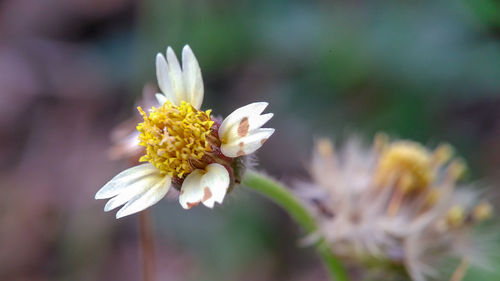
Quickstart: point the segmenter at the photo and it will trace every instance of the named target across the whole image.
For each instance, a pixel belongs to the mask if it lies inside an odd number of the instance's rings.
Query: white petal
[[[156,57],[156,73],[158,82],[160,89],[165,95],[169,95],[170,99],[169,99],[173,104],[177,105],[179,102],[176,98],[173,87],[172,86],[170,81],[171,81],[169,70],[169,67],[165,58],[161,53],[158,53]],[[162,105],[164,103],[162,103],[158,100]]]
[[[202,199],[203,204],[208,207],[213,208],[215,202],[222,203],[225,196],[230,183],[230,178],[227,169],[223,166],[214,162],[213,164],[209,164],[206,168],[206,173],[201,179],[201,185],[204,189],[204,196]]]
[[[204,89],[202,77],[200,68],[198,62],[189,45],[185,45],[183,49],[182,54],[182,67],[184,82],[184,86],[187,94],[188,102],[196,108],[199,109],[202,105],[204,93]]]
[[[165,95],[161,93],[156,93],[155,95],[156,99],[160,105],[163,105],[165,103],[169,100],[166,95]],[[171,102],[173,102],[175,104],[172,100]]]
[[[145,192],[138,194],[129,200],[126,205],[119,210],[116,215],[117,219],[143,210],[153,205],[159,201],[165,196],[169,189],[171,185],[171,178],[168,176],[164,176],[161,180],[157,182],[152,186],[148,188]]]
[[[230,157],[236,157],[246,155],[252,153],[262,146],[263,143],[274,133],[274,129],[260,128],[273,117],[272,113],[265,114],[261,115],[268,104],[264,102],[259,102],[247,105],[236,110],[224,119],[219,129],[219,134],[222,143],[221,148],[223,155]]]
[[[254,152],[261,147],[268,138],[273,134],[275,130],[271,128],[260,128],[251,133],[247,136],[234,141],[230,143],[223,143],[221,146],[221,150],[224,155],[228,157],[237,157],[250,154]]]
[[[139,184],[127,186],[125,190],[124,190],[119,194],[112,198],[106,203],[104,207],[104,211],[107,212],[112,210],[128,202],[132,198],[145,192],[152,186],[156,184],[160,180],[156,180],[153,178],[149,178],[148,176],[147,180],[140,181]]]
[[[132,199],[143,194],[147,192],[154,186],[158,183],[164,181],[166,177],[169,181],[172,180],[168,177],[162,176],[159,172],[154,174],[149,175],[129,184],[124,184],[124,188],[114,197],[107,202],[104,208],[104,211],[107,212],[112,210],[126,203]]]
[[[173,90],[173,94],[176,98],[178,105],[183,101],[189,102],[188,96],[186,98],[185,92],[182,71],[179,62],[172,48],[168,46],[166,54],[170,80]]]
[[[264,115],[251,116],[249,119],[249,131],[251,132],[255,130],[260,128],[271,119],[274,115],[273,113],[262,114]]]
[[[189,175],[187,176],[182,185],[179,200],[182,207],[188,209],[199,204],[201,202],[206,206],[212,208],[215,202],[222,203],[230,183],[229,173],[225,167],[216,163],[208,164],[205,171],[199,169],[194,171]]]
[[[251,135],[257,131],[268,121],[274,116],[271,112],[267,114],[261,115],[246,116],[241,119],[240,122],[234,125],[227,128],[224,135],[222,135],[222,143],[225,144],[236,142],[238,143],[241,142],[241,139]]]
[[[241,121],[246,117],[250,119],[254,117],[259,116],[264,110],[267,107],[268,103],[264,102],[255,102],[257,103],[252,103],[242,107],[238,108],[225,118],[221,125],[219,129],[219,136],[223,137],[228,136],[232,133],[231,131],[237,130],[238,127]]]
[[[203,196],[203,189],[200,184],[203,174],[203,170],[197,169],[192,172],[187,176],[182,184],[181,191],[179,197],[179,201],[181,205],[184,209],[189,209],[199,204]]]
[[[148,162],[147,164],[138,165],[123,171],[117,175],[113,178],[100,189],[95,195],[95,199],[105,199],[113,197],[120,193],[127,188],[127,186],[134,184],[136,182],[140,181],[149,176],[159,173],[158,169]]]

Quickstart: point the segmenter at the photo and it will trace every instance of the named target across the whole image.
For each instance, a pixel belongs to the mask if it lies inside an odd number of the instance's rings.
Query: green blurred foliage
[[[248,91],[272,101],[283,110],[276,118],[288,119],[292,114],[310,121],[304,125],[312,129],[308,133],[319,135],[340,135],[353,130],[360,131],[369,136],[382,129],[394,135],[424,141],[453,140],[461,152],[469,156],[477,152],[469,149],[478,142],[451,119],[457,103],[473,103],[479,100],[497,100],[500,87],[500,46],[498,37],[467,2],[447,1],[426,1],[412,2],[390,1],[358,1],[354,3],[347,1],[237,1],[173,1],[149,1],[143,6],[139,30],[139,63],[144,74],[138,76],[139,81],[154,77],[153,54],[171,44],[178,51],[186,42],[191,45],[199,58],[207,85],[207,105],[214,107],[229,107],[231,94],[227,89],[209,88],[213,84],[238,80],[243,68],[257,64],[258,77],[266,81],[252,80]],[[309,142],[305,137],[300,143]]]

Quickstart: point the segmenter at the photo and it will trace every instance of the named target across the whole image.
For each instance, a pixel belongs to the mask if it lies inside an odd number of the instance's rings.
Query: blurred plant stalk
[[[286,187],[264,174],[254,171],[248,170],[245,175],[242,184],[247,187],[252,189],[266,196],[285,210],[308,234],[315,233],[317,226],[315,219],[310,213]],[[315,245],[317,254],[320,257],[328,271],[329,276],[331,280],[342,281],[349,281],[348,275],[343,265],[333,254],[323,239],[318,239]]]
[[[155,281],[155,263],[154,240],[154,236],[153,225],[149,208],[139,213],[139,225],[140,245],[142,261],[143,273],[143,281]]]
[[[454,272],[450,279],[450,281],[460,281],[464,278],[468,268],[469,264],[467,260],[466,259],[462,259],[459,265],[455,271]]]

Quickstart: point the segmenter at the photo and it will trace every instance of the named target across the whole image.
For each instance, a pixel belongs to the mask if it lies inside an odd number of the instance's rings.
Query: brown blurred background
[[[201,65],[205,86],[204,108],[212,108],[216,114],[226,115],[236,108],[252,101],[268,101],[275,116],[269,125],[278,131],[258,154],[260,167],[285,182],[308,177],[305,168],[314,137],[329,136],[341,140],[353,133],[369,139],[380,129],[394,136],[421,141],[432,146],[444,141],[451,142],[470,165],[469,178],[495,192],[500,162],[500,3],[494,0],[393,1],[389,0],[329,1],[258,1],[106,0],[3,0],[0,6],[0,280],[139,280],[141,268],[138,253],[137,216],[132,216],[116,221],[112,213],[102,212],[104,202],[93,200],[95,192],[127,163],[108,159],[109,135],[113,127],[134,114],[134,101],[139,98],[144,84],[155,81],[154,56],[171,44],[178,54],[184,44],[190,44]],[[212,211],[200,207],[186,212],[173,199],[166,199],[153,207],[159,280],[325,280],[323,269],[311,250],[297,246],[302,233],[282,211],[259,196],[242,188],[229,196],[225,204]],[[471,270],[466,280],[500,280],[500,274]]]

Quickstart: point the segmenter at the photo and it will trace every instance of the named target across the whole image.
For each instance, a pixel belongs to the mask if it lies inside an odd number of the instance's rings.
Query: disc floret
[[[376,183],[382,186],[387,186],[395,183],[403,193],[405,193],[420,189],[425,189],[434,179],[434,170],[432,164],[432,158],[430,153],[420,144],[408,141],[397,141],[392,144],[382,152],[375,175],[375,179]]]
[[[148,114],[138,107],[139,111],[144,118],[144,122],[138,124],[137,129],[140,133],[139,138],[140,142],[139,145],[146,147],[146,154],[140,158],[139,162],[150,162],[163,173],[172,177],[182,178],[197,168],[205,168],[196,166],[206,154],[212,152],[212,145],[209,140],[209,135],[215,133],[212,129],[214,122],[210,117],[211,110],[203,111],[195,109],[192,105],[184,101],[178,106],[173,105],[169,100],[160,107],[152,107]]]

